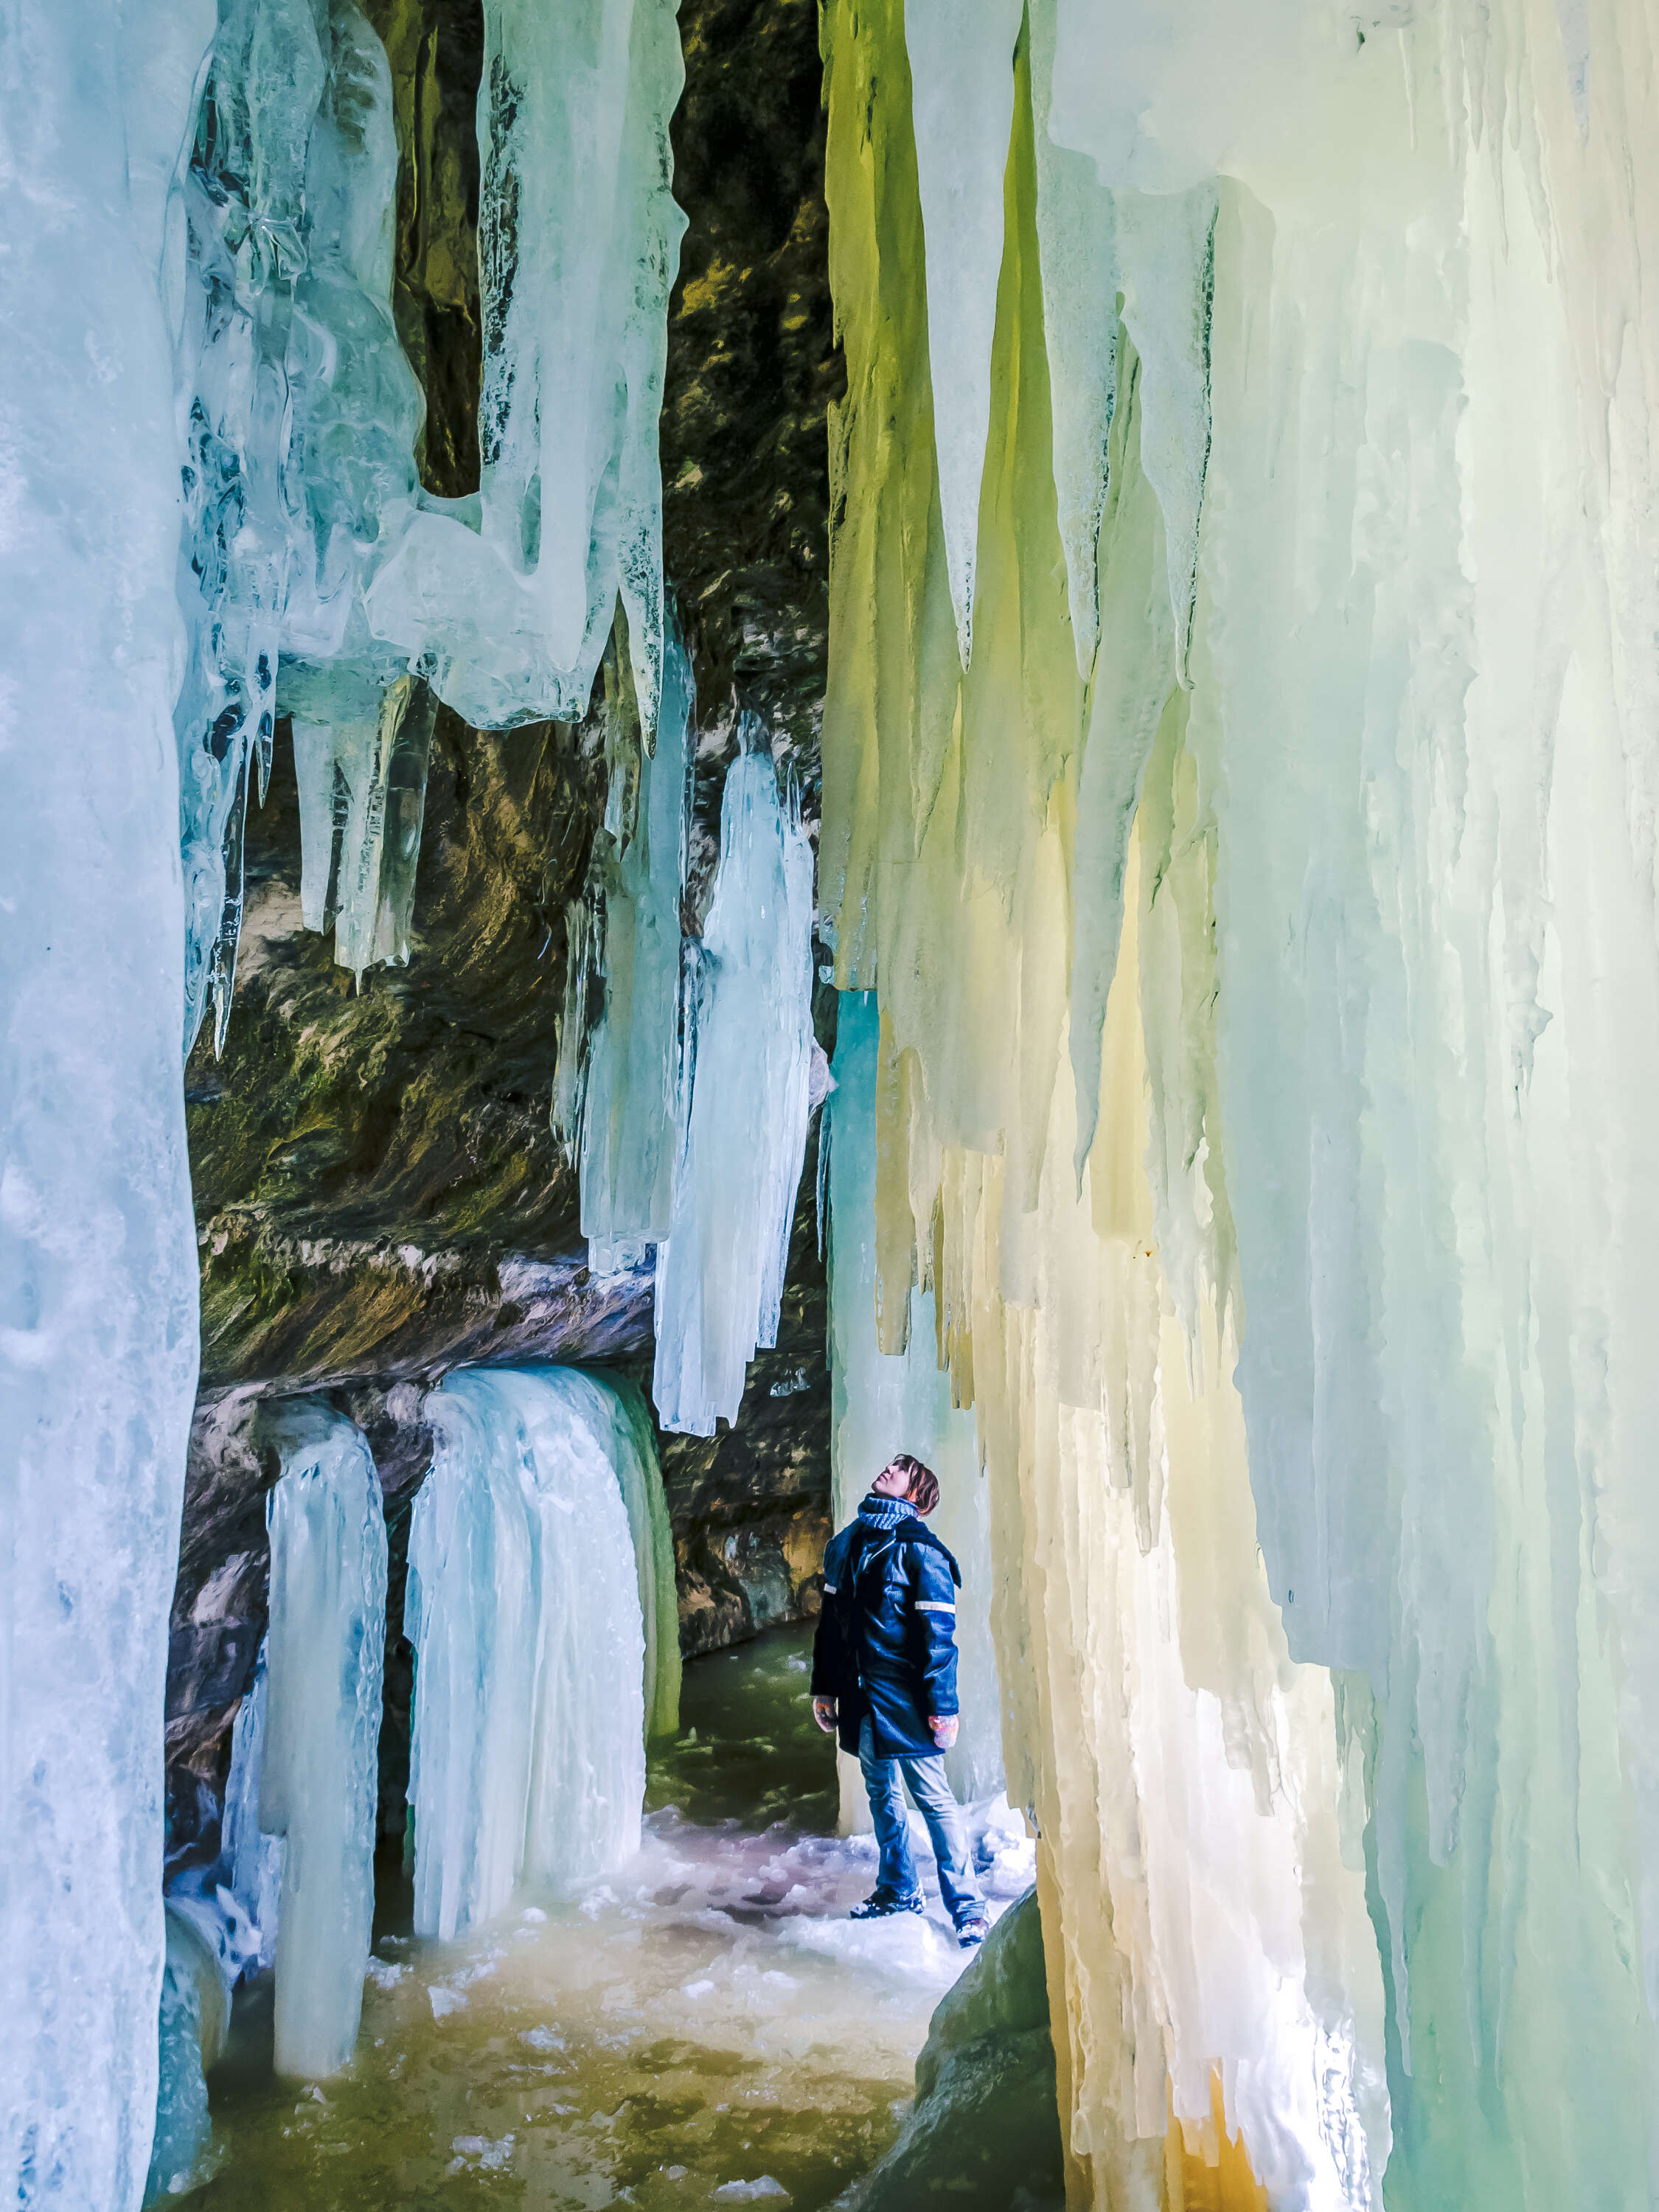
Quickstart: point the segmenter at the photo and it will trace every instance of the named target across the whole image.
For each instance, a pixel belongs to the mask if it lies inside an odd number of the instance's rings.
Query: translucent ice
[[[157,2025],[164,1943],[161,1892],[163,1695],[186,1442],[198,1368],[197,1273],[178,1060],[185,992],[176,760],[171,723],[184,641],[173,592],[182,451],[173,409],[172,328],[159,287],[175,264],[165,210],[214,16],[210,4],[65,1],[8,10],[0,33],[0,202],[5,337],[0,355],[0,2200],[70,2212],[133,2212],[143,2189],[156,2104]]]
[[[576,911],[554,1119],[579,1152],[581,1224],[593,1267],[602,1273],[639,1261],[668,1234],[672,1217],[679,1066],[681,906],[688,857],[692,696],[690,665],[682,641],[670,624],[654,749],[645,750],[630,687],[618,684],[607,708],[614,724],[610,799],[590,875],[590,905]],[[581,1033],[586,999],[595,979],[602,981],[603,1006],[590,1038]]]
[[[198,2187],[211,2171],[210,2125],[205,2072],[222,2051],[228,2024],[229,1999],[214,1954],[189,1919],[169,1908],[159,2021],[159,2086],[154,2142],[143,2203],[152,2206]]]
[[[319,1401],[285,1402],[265,1417],[265,1433],[282,1452],[283,1474],[266,1501],[271,1545],[270,1604],[258,1817],[264,1832],[284,1838],[276,1950],[276,2062],[278,2072],[314,2079],[333,2074],[348,2062],[356,2042],[372,1931],[378,1747],[385,1636],[387,1549],[378,1474],[361,1431]]]
[[[743,718],[740,753],[728,770],[722,800],[720,864],[702,945],[693,950],[683,1091],[683,1127],[670,1237],[657,1248],[653,1397],[664,1427],[712,1436],[717,1419],[736,1420],[753,1351],[775,1343],[793,1207],[804,1158],[809,1110],[813,861],[794,793],[782,800],[766,737],[753,717]]]
[[[416,1501],[411,1529],[405,1629],[416,1652],[410,1796],[413,1810],[416,1929],[446,1937],[500,1912],[520,1878],[566,1885],[616,1864],[638,1845],[647,1725],[670,1726],[678,1694],[672,1549],[647,1422],[636,1395],[569,1369],[462,1370],[426,1400],[437,1443],[433,1469]]]
[[[233,1727],[232,1753],[222,1812],[221,1860],[222,1875],[252,1934],[254,1964],[267,1968],[275,1962],[284,1847],[282,1837],[267,1834],[259,1826],[259,1782],[264,1754],[265,1711],[268,1695],[266,1650],[262,1648],[253,1676],[245,1692]]]
[[[663,623],[658,421],[665,358],[665,310],[685,221],[672,199],[668,125],[684,78],[673,0],[580,0],[550,9],[537,0],[485,0],[485,58],[477,108],[483,172],[478,241],[484,323],[481,495],[453,512],[425,497],[406,515],[398,546],[369,595],[374,629],[429,672],[439,696],[471,722],[492,726],[584,714],[619,591],[626,608],[637,696],[647,728],[653,726],[660,689]]]

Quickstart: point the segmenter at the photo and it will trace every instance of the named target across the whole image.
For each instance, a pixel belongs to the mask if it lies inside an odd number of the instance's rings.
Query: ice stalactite
[[[664,1427],[712,1436],[718,1419],[736,1420],[753,1351],[776,1342],[794,1200],[803,1166],[810,1109],[813,858],[793,790],[781,798],[769,744],[757,719],[745,715],[722,796],[720,863],[702,941],[689,954],[679,1150],[670,1234],[657,1251],[653,1398]]]
[[[242,902],[242,837],[251,782],[264,795],[279,707],[307,719],[301,762],[327,795],[306,811],[307,874],[323,875],[344,915],[340,957],[360,970],[377,951],[377,905],[387,760],[376,761],[374,732],[386,735],[380,692],[399,678],[399,657],[368,632],[362,590],[383,554],[387,514],[412,496],[420,394],[398,344],[390,310],[397,158],[389,68],[379,40],[352,0],[225,0],[180,193],[189,246],[184,274],[180,407],[187,422],[186,518],[177,577],[190,642],[177,711],[189,947],[185,1042],[188,1049],[210,1003],[221,1044],[230,1006]],[[394,822],[407,829],[408,807],[393,802]]]
[[[685,649],[671,620],[665,640],[662,694],[653,747],[647,750],[630,683],[607,660],[610,783],[605,818],[595,844],[586,900],[573,907],[566,1006],[556,1085],[554,1121],[579,1159],[581,1226],[594,1269],[604,1273],[640,1262],[668,1233],[672,1218],[680,1060],[681,909],[688,864],[693,711],[692,672]],[[596,981],[604,999],[590,1036],[586,1030],[586,1001]]]
[[[950,457],[921,268],[933,221],[917,144],[939,127],[896,5],[830,14],[831,270],[849,369],[833,575],[822,902],[838,917],[842,983],[875,987],[902,1097],[875,1201],[884,1308],[931,1279],[958,1396],[974,1403],[993,1499],[998,1652],[1041,1829],[1045,1920],[1061,1930],[1063,2079],[1078,2201],[1160,2200],[1166,2098],[1194,2140],[1211,2125],[1211,2081],[1274,2205],[1379,2203],[1424,2211],[1650,2200],[1658,2008],[1658,1545],[1643,1449],[1656,1414],[1647,1267],[1659,1194],[1643,1116],[1659,1066],[1655,860],[1654,301],[1638,277],[1659,233],[1646,16],[1615,3],[1575,44],[1534,0],[1368,21],[1055,0],[1016,58],[969,672],[951,665],[950,558],[936,515]]]
[[[897,1451],[908,1451],[933,1469],[940,1482],[940,1503],[929,1524],[956,1555],[963,1574],[956,1616],[962,1729],[946,1765],[954,1790],[963,1800],[988,1796],[1002,1787],[1002,1703],[988,1618],[992,1583],[988,1490],[981,1471],[973,1414],[952,1407],[951,1378],[939,1368],[935,1305],[930,1284],[911,1288],[900,1318],[898,1349],[884,1349],[878,1317],[878,1274],[876,1261],[878,1093],[883,1087],[879,1017],[874,994],[848,993],[841,997],[833,1071],[836,1086],[825,1108],[831,1389],[832,1516],[837,1528],[851,1518],[873,1478]],[[843,1822],[867,1827],[868,1817],[856,1764],[841,1759]],[[901,1079],[890,1072],[886,1087],[890,1097]]]
[[[276,1943],[275,2056],[278,2072],[316,2080],[338,2071],[356,2045],[372,1929],[380,1697],[385,1639],[387,1547],[378,1475],[366,1442],[354,1425],[319,1401],[291,1401],[267,1414],[265,1434],[279,1448],[283,1469],[266,1503],[271,1545],[270,1606],[258,1801],[259,1829],[283,1839]]]
[[[155,2108],[158,2008],[163,1965],[161,1749],[168,1626],[198,1349],[196,1258],[177,1055],[184,995],[177,768],[171,720],[184,640],[173,594],[182,453],[173,409],[172,328],[159,279],[177,260],[167,204],[214,15],[197,0],[122,8],[65,0],[9,14],[0,41],[0,227],[3,227],[5,343],[0,349],[0,604],[5,607],[5,680],[0,687],[0,2198],[61,2212],[132,2212],[143,2191]]]
[[[433,1470],[415,1504],[404,1624],[416,1656],[410,1776],[417,1930],[446,1938],[501,1911],[519,1881],[569,1886],[619,1863],[639,1843],[647,1730],[674,1726],[679,1689],[672,1547],[647,1417],[636,1392],[568,1369],[528,1367],[455,1372],[425,1401],[437,1443]]]
[[[475,724],[501,726],[550,715],[578,720],[585,710],[619,592],[626,611],[636,693],[647,729],[654,726],[660,690],[664,627],[658,425],[666,350],[666,307],[685,221],[672,198],[668,124],[684,80],[673,0],[584,0],[550,10],[537,0],[484,0],[485,54],[477,115],[483,173],[478,231],[485,345],[480,426],[483,463],[478,497],[451,503],[424,497],[405,515],[398,548],[369,594],[374,628],[430,673],[440,697]]]

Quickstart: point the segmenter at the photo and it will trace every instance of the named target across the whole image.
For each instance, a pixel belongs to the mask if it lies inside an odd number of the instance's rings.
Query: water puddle
[[[447,1946],[410,1936],[407,1887],[391,1874],[383,1892],[357,2056],[348,2071],[316,2087],[279,2081],[270,2073],[269,1990],[244,1993],[228,2055],[210,2083],[219,2170],[187,2203],[196,2212],[404,2212],[519,2205],[551,2212],[750,2203],[812,2212],[873,2163],[894,2136],[933,2007],[965,1964],[927,1874],[929,1917],[859,1926],[841,1917],[874,1882],[872,1841],[836,1838],[834,1752],[812,1727],[805,1700],[810,1632],[787,1630],[686,1668],[682,1737],[652,1760],[644,1844],[638,1858],[573,1900],[526,1892],[499,1923]],[[1032,1849],[1001,1805],[975,1816],[983,1877],[997,1912],[1030,1885]]]

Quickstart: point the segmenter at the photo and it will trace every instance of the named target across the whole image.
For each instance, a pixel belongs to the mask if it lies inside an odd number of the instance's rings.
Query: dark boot
[[[966,1950],[976,1948],[984,1942],[989,1931],[988,1916],[981,1909],[969,1909],[956,1923],[957,1940],[960,1947]]]
[[[924,1910],[923,1898],[919,1892],[904,1896],[879,1885],[870,1897],[852,1907],[848,1917],[854,1920],[878,1919],[906,1913],[921,1914]]]

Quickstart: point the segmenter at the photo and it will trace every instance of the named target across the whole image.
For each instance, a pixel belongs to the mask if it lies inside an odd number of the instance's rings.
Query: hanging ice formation
[[[418,389],[398,347],[390,311],[397,154],[386,55],[354,0],[225,0],[180,190],[187,240],[180,362],[188,446],[178,585],[190,641],[177,708],[187,920],[186,1049],[211,1001],[221,1044],[229,1010],[241,913],[243,826],[251,780],[264,795],[278,709],[294,712],[306,851],[305,921],[314,928],[340,915],[337,948],[343,965],[404,954],[431,703],[411,694],[398,654],[369,634],[362,589],[383,553],[388,520],[416,491],[412,446],[422,409]]]
[[[551,9],[541,0],[484,0],[485,47],[477,120],[483,170],[478,236],[486,349],[480,410],[481,489],[476,501],[422,500],[404,519],[399,544],[368,594],[373,627],[429,672],[440,696],[471,722],[493,726],[585,713],[619,592],[626,612],[636,694],[647,731],[654,726],[661,681],[663,614],[658,428],[666,349],[666,308],[685,221],[672,198],[668,124],[684,81],[673,0],[578,0]]]
[[[1002,1788],[1001,1700],[991,1634],[993,1577],[988,1486],[981,1475],[972,1413],[952,1407],[951,1378],[939,1368],[935,1306],[930,1285],[913,1287],[897,1310],[879,1311],[876,1243],[879,1113],[897,1109],[903,1073],[884,1065],[875,994],[845,993],[841,997],[833,1071],[836,1086],[827,1103],[820,1142],[827,1147],[832,1514],[837,1528],[851,1519],[873,1478],[897,1451],[909,1451],[934,1470],[940,1482],[940,1503],[929,1524],[954,1553],[963,1572],[956,1620],[962,1723],[957,1743],[946,1759],[952,1786],[963,1800],[988,1796]],[[841,1759],[843,1825],[868,1826],[867,1808],[855,1761]]]
[[[316,2080],[337,2072],[349,2059],[356,2038],[372,1929],[378,1745],[385,1638],[387,1550],[378,1475],[366,1442],[353,1424],[318,1401],[281,1404],[268,1415],[266,1433],[280,1449],[283,1472],[266,1500],[271,1547],[270,1602],[258,1805],[259,1829],[283,1839],[276,1942],[275,2056],[277,2072]],[[238,1835],[238,1855],[252,1838]]]
[[[752,1352],[776,1342],[793,1210],[804,1160],[809,1113],[813,859],[793,791],[782,799],[764,731],[746,715],[722,796],[720,863],[702,943],[690,950],[681,1098],[682,1125],[670,1236],[657,1247],[653,1399],[664,1428],[712,1436],[717,1419],[736,1420]]]
[[[1195,2153],[1221,2107],[1273,2206],[1379,2206],[1431,2212],[1653,2201],[1659,1988],[1659,1532],[1648,1462],[1659,1408],[1650,1274],[1659,1207],[1649,1108],[1659,1074],[1655,815],[1659,612],[1653,545],[1659,185],[1650,122],[1653,32],[1632,0],[1586,14],[1521,0],[1349,14],[1031,0],[1006,145],[951,153],[1005,178],[1000,252],[967,268],[929,199],[942,123],[902,0],[827,12],[832,268],[848,370],[833,580],[821,902],[838,921],[842,985],[878,988],[894,1111],[879,1123],[874,1236],[884,1318],[931,1284],[957,1398],[973,1405],[990,1495],[1011,1793],[1036,1810],[1046,1926],[1060,1938],[1072,2199],[1163,2205],[1170,2109]],[[957,653],[952,512],[964,511],[931,280],[940,253],[958,273],[956,324],[994,327],[969,672]],[[994,10],[959,15],[951,81],[983,88],[1009,44]]]
[[[586,897],[568,908],[569,959],[554,1109],[554,1121],[579,1159],[580,1221],[594,1271],[607,1273],[637,1263],[669,1233],[674,1176],[679,1062],[681,908],[688,865],[693,693],[690,662],[671,618],[665,638],[662,695],[653,750],[646,750],[631,684],[607,660],[610,776],[605,820],[597,838]],[[587,1002],[597,982],[604,1000],[591,1036],[585,1028]]]
[[[410,1774],[416,1930],[446,1938],[501,1911],[519,1881],[568,1886],[617,1865],[639,1844],[646,1733],[677,1726],[679,1668],[672,1551],[648,1415],[632,1387],[556,1367],[457,1371],[425,1401],[437,1443],[433,1468],[413,1509],[405,1629],[416,1655]]]
[[[211,1001],[222,1043],[241,919],[243,826],[250,781],[264,794],[277,713],[292,714],[301,811],[305,925],[335,928],[337,958],[354,970],[406,957],[434,695],[481,726],[584,714],[618,596],[627,611],[635,688],[648,733],[661,693],[664,629],[657,428],[665,354],[665,312],[684,221],[670,197],[667,125],[684,78],[672,0],[593,0],[550,11],[531,0],[489,0],[478,123],[484,170],[478,227],[485,334],[480,494],[447,501],[421,491],[411,457],[422,403],[390,314],[397,158],[387,58],[356,0],[225,0],[181,194],[189,233],[181,367],[189,443],[179,588],[191,641],[178,710],[189,948],[186,1048]]]
[[[177,1055],[184,982],[176,761],[170,720],[184,640],[173,592],[181,444],[174,425],[170,323],[158,288],[167,235],[167,202],[214,15],[204,0],[62,0],[7,15],[0,39],[0,195],[5,340],[0,349],[0,2203],[132,2212],[144,2187],[156,2100],[157,2016],[164,1957],[161,1783],[164,1686],[185,1449],[198,1368],[197,1265]]]

